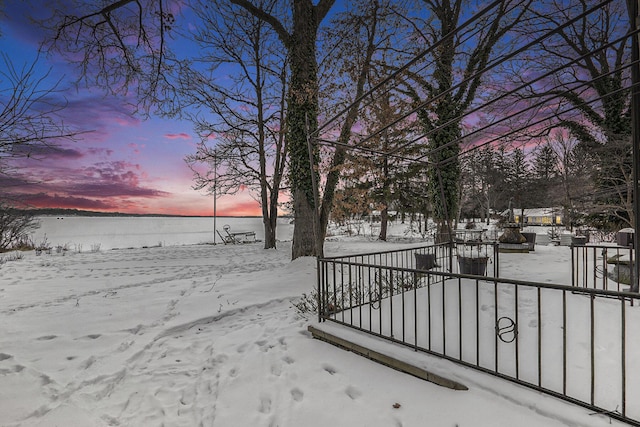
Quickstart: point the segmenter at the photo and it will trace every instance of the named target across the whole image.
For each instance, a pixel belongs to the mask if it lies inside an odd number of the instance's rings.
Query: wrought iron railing
[[[498,245],[494,242],[474,242],[472,243],[446,243],[425,245],[402,249],[348,255],[323,258],[328,261],[333,260],[370,265],[394,267],[408,269],[425,270],[460,273],[460,264],[456,261],[458,255],[466,255],[470,257],[477,257],[485,254],[487,258],[487,274],[499,278],[499,260]]]
[[[631,246],[595,245],[588,244],[583,246],[572,246],[572,285],[585,288],[619,291],[627,291],[634,278],[634,270],[632,262],[635,253]]]
[[[318,260],[319,317],[321,321],[331,321],[375,335],[538,390],[640,427],[640,407],[634,403],[640,401],[640,370],[628,368],[640,352],[640,329],[630,325],[640,325],[640,310],[629,303],[639,298],[638,294],[601,289],[457,274],[440,269],[421,270],[410,264],[412,250],[440,250],[435,247],[413,249],[396,257],[392,253],[363,255]],[[451,260],[439,258],[438,265],[453,264]],[[403,261],[398,265],[393,266],[395,259]]]

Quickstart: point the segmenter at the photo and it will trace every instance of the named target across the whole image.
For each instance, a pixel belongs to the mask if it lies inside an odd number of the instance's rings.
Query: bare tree
[[[66,102],[59,89],[59,81],[53,84],[48,83],[50,71],[38,74],[37,69],[38,57],[31,63],[17,68],[4,52],[0,57],[4,66],[0,68],[0,178],[5,182],[12,182],[19,171],[16,161],[21,159],[44,157],[57,149],[62,141],[71,140],[79,133],[70,129],[65,125],[60,113],[66,107]],[[0,250],[10,249],[26,239],[29,232],[39,225],[31,213],[16,208],[25,208],[20,196],[13,192],[5,185],[0,195]]]
[[[335,192],[346,170],[363,170],[362,165],[354,169],[347,153],[350,148],[368,148],[359,145],[353,146],[353,129],[359,118],[364,118],[363,105],[372,103],[370,94],[365,100],[365,94],[368,88],[375,86],[380,77],[375,77],[376,73],[389,68],[385,65],[375,64],[391,49],[397,35],[403,33],[399,29],[401,24],[392,8],[390,1],[371,1],[365,0],[352,3],[353,9],[334,19],[328,38],[333,41],[329,49],[337,55],[330,57],[334,68],[329,74],[334,81],[347,82],[343,86],[331,88],[330,92],[345,94],[343,103],[335,102],[333,107],[343,111],[337,116],[342,120],[337,139],[330,157],[322,201],[320,216],[321,235],[324,239],[331,211],[334,206],[333,200]],[[384,99],[390,98],[388,92],[383,95]],[[352,158],[364,158],[352,153]],[[329,126],[328,122],[323,127]]]
[[[181,8],[178,0],[114,0],[101,7],[90,1],[80,1],[72,3],[57,2],[53,4],[53,16],[40,24],[50,30],[51,36],[45,45],[47,49],[53,50],[67,58],[79,68],[79,80],[115,94],[128,96],[136,93],[136,107],[140,107],[140,112],[146,113],[154,109],[166,114],[178,114],[181,106],[171,78],[173,69],[178,63],[167,47],[172,36],[176,20],[175,12]]]
[[[54,43],[73,55],[81,55],[82,76],[89,77],[93,66],[97,71],[92,77],[99,86],[107,87],[116,92],[128,92],[132,87],[138,90],[138,100],[146,107],[156,106],[169,115],[179,110],[180,100],[175,97],[175,87],[167,77],[173,61],[166,48],[167,38],[176,18],[170,8],[171,0],[118,0],[98,10],[93,6],[76,15],[67,11],[59,12]],[[322,0],[315,6],[311,0],[295,0],[291,6],[292,24],[288,25],[289,16],[279,17],[262,8],[261,4],[245,0],[229,0],[271,26],[278,35],[288,53],[291,72],[289,80],[287,138],[291,158],[290,177],[295,217],[295,224],[292,257],[321,254],[314,212],[316,208],[313,182],[317,180],[317,148],[309,157],[307,139],[317,130],[318,98],[316,40],[319,26],[336,0]]]
[[[462,135],[462,118],[475,101],[478,91],[486,77],[484,70],[493,58],[494,51],[507,34],[522,21],[532,0],[505,0],[499,3],[489,16],[478,20],[460,31],[459,28],[467,2],[463,0],[420,0],[430,18],[415,26],[415,36],[423,40],[425,44],[437,46],[429,58],[433,65],[428,74],[409,72],[409,76],[416,84],[411,93],[418,107],[418,116],[428,137],[428,160],[434,165],[429,169],[431,194],[434,210],[434,217],[439,224],[439,239],[449,239],[453,220],[457,217],[460,168],[458,158],[460,151],[459,141]]]
[[[41,156],[56,148],[59,142],[73,138],[79,133],[66,127],[60,113],[66,107],[66,101],[59,89],[60,81],[53,84],[47,83],[50,76],[50,70],[39,75],[36,69],[37,58],[30,64],[26,64],[17,69],[6,54],[1,54],[1,60],[4,66],[0,70],[0,174],[8,174],[11,168],[10,161],[20,158]]]
[[[513,75],[517,84],[526,83],[526,79],[533,75],[543,75],[547,77],[528,86],[517,96],[523,100],[545,106],[553,114],[548,114],[550,125],[545,128],[546,133],[555,126],[566,130],[591,156],[598,166],[593,170],[593,179],[599,190],[591,195],[599,200],[592,213],[608,217],[614,222],[631,225],[633,220],[631,197],[631,148],[630,73],[628,67],[630,52],[630,39],[626,34],[629,27],[625,2],[612,2],[597,8],[595,2],[584,0],[543,0],[535,3],[532,19],[520,28],[524,34],[549,32],[553,34],[545,42],[534,47],[529,56],[526,70],[516,69]],[[541,114],[538,108],[530,111],[535,118]]]
[[[33,244],[29,240],[29,234],[40,226],[33,213],[15,208],[11,202],[0,201],[0,253],[9,250],[27,248]]]
[[[282,185],[286,162],[285,117],[286,111],[287,61],[277,37],[269,26],[243,9],[231,7],[226,1],[199,2],[193,10],[204,24],[194,36],[203,53],[198,62],[208,67],[202,72],[192,63],[185,63],[181,77],[183,96],[194,105],[202,106],[191,116],[202,139],[195,153],[185,159],[195,173],[196,188],[206,188],[218,194],[233,194],[243,187],[256,192],[261,206],[265,235],[265,249],[276,247],[276,227],[278,215],[278,200]],[[269,11],[275,6],[275,0],[262,2],[261,7]],[[204,108],[212,114],[201,114]],[[203,162],[208,169],[200,171]]]
[[[318,217],[319,204],[317,191],[318,175],[318,147],[309,148],[309,138],[316,133],[318,126],[318,83],[316,50],[317,36],[320,25],[334,4],[336,0],[320,0],[315,6],[312,0],[294,0],[291,5],[291,28],[287,29],[287,22],[248,0],[229,0],[233,3],[245,9],[271,26],[278,35],[287,50],[290,63],[290,71],[289,93],[287,101],[287,139],[289,154],[290,180],[295,220],[292,250],[292,259],[304,256],[322,256],[323,248]]]

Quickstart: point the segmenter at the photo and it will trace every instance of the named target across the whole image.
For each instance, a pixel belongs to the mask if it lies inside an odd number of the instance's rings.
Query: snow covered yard
[[[274,426],[370,426],[609,426],[609,418],[477,372],[466,372],[468,391],[452,391],[395,371],[311,338],[306,329],[316,318],[302,319],[292,307],[292,302],[316,286],[315,259],[300,259],[290,263],[290,244],[281,242],[278,250],[263,250],[260,244],[229,246],[198,245],[43,255],[27,254],[22,259],[5,263],[0,268],[0,425],[5,426]],[[569,252],[568,248],[542,248],[533,255],[545,266],[537,280],[557,282],[562,272],[562,251]],[[380,244],[363,240],[327,242],[327,255],[390,249],[400,244]],[[440,370],[464,369],[442,361]],[[413,358],[423,356],[404,349],[398,350]]]

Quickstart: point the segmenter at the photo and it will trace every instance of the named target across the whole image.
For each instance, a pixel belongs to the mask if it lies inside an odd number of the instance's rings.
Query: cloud
[[[4,175],[0,175],[0,187],[5,191],[3,192],[11,193],[13,188],[21,188],[33,183],[26,177],[15,175],[10,176],[2,174]]]
[[[85,209],[120,210],[127,204],[136,205],[128,199],[152,199],[169,197],[170,193],[143,185],[142,181],[146,175],[139,164],[119,160],[119,161],[98,162],[92,165],[74,168],[66,168],[62,167],[54,170],[50,167],[36,168],[29,168],[28,175],[5,177],[0,178],[0,185],[10,193],[32,205],[42,207],[59,207]]]
[[[53,159],[57,160],[64,159],[69,159],[74,160],[84,157],[83,153],[76,149],[70,148],[63,148],[62,146],[50,145],[18,145],[12,148],[12,154],[19,157],[30,157],[38,159]]]
[[[167,195],[168,193],[158,190],[141,186],[141,177],[144,173],[140,165],[120,160],[119,161],[101,162],[95,164],[88,167],[81,168],[77,174],[83,178],[74,180],[66,179],[63,188],[66,193],[77,196],[96,197],[161,197]]]
[[[66,107],[59,113],[64,117],[66,122],[75,128],[91,132],[90,136],[92,140],[103,140],[107,138],[118,128],[138,126],[142,120],[134,115],[133,107],[123,99],[119,97],[97,95],[85,92],[84,96],[74,96],[68,100]]]
[[[49,207],[90,210],[114,210],[118,208],[118,204],[108,201],[77,197],[54,194],[53,196],[46,193],[37,193],[35,194],[24,194],[19,196],[22,201],[28,205],[38,208],[44,208]]]
[[[87,153],[94,156],[98,156],[105,155],[108,157],[112,156],[114,154],[114,150],[112,149],[95,147],[91,147],[87,149]]]
[[[191,136],[183,132],[182,133],[178,133],[176,134],[172,133],[164,134],[165,138],[172,139],[177,139],[190,140],[191,138]]]

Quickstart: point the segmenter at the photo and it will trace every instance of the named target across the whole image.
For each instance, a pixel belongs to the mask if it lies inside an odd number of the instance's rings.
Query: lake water
[[[67,246],[69,250],[79,251],[104,250],[119,248],[133,248],[157,246],[169,246],[199,244],[210,244],[214,242],[214,219],[210,217],[94,217],[72,216],[60,217],[46,216],[38,218],[40,226],[32,235],[33,242],[37,245],[46,239],[50,246]],[[264,229],[261,217],[242,218],[234,217],[218,217],[215,222],[217,231],[225,235],[224,227],[228,225],[231,232],[256,232],[256,239],[264,240]],[[278,220],[277,239],[281,241],[292,240],[293,226],[286,217]],[[215,243],[222,243],[220,236],[216,234]]]

